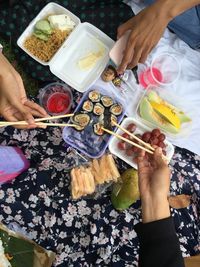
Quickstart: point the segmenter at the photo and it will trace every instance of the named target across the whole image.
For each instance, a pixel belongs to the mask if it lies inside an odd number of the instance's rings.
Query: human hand
[[[26,120],[28,124],[27,126],[19,126],[18,128],[36,128],[35,122],[33,116],[40,117],[44,117],[48,115],[45,110],[37,104],[27,99],[26,93],[24,87],[23,82],[19,74],[15,70],[12,66],[2,54],[0,54],[0,114],[8,121],[15,121]]]
[[[120,38],[126,31],[131,30],[130,35],[127,42],[122,61],[118,69],[118,73],[121,74],[127,69],[125,68],[131,69],[139,63],[144,63],[148,55],[151,51],[156,45],[162,36],[164,31],[168,24],[171,19],[163,12],[159,2],[157,2],[146,8],[118,28],[118,33],[117,38]]]
[[[171,216],[170,213],[168,200],[168,196],[170,184],[170,170],[168,166],[167,161],[163,158],[162,149],[160,148],[156,148],[154,153],[152,157],[145,158],[145,152],[142,150],[138,158],[138,166],[139,184],[139,188],[141,197],[142,205],[142,210],[143,222],[148,222],[157,220]]]

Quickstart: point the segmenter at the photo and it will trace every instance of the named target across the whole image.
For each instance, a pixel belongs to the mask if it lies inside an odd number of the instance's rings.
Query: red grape
[[[137,164],[137,157],[135,157],[132,159],[133,163]]]
[[[131,123],[127,126],[127,130],[132,133],[135,132],[136,129],[136,125],[133,123]]]
[[[151,137],[151,133],[150,132],[146,132],[142,135],[142,139],[143,141],[148,143]]]
[[[166,137],[165,136],[165,135],[161,133],[158,137],[159,141],[164,141]]]
[[[137,153],[138,152],[138,148],[135,146],[132,147],[132,152]]]
[[[158,129],[153,129],[151,133],[152,136],[157,137],[161,134],[160,130]]]
[[[158,145],[159,141],[160,140],[156,137],[151,137],[150,140],[150,144],[153,145]]]
[[[127,156],[132,156],[133,154],[133,153],[132,149],[127,149],[126,152],[125,152]]]
[[[165,142],[160,141],[158,144],[159,147],[163,149],[167,146],[163,143]]]
[[[121,136],[127,139],[130,139],[130,137],[127,133],[123,133]]]
[[[118,145],[118,149],[123,150],[127,149],[126,148],[126,143],[124,142],[118,142],[117,147]]]

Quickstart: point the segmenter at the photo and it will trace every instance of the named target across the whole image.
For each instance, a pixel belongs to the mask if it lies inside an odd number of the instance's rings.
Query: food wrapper
[[[97,198],[106,191],[106,190],[113,182],[117,182],[120,174],[117,168],[114,160],[111,154],[106,154],[98,159],[94,159],[90,161],[86,164],[80,165],[76,167],[71,170],[71,191],[73,199],[78,199],[82,197],[86,197],[89,196],[93,198]]]
[[[31,240],[22,235],[10,230],[2,224],[0,224],[0,246],[1,244],[0,251],[1,255],[0,256],[0,266],[5,267],[20,267],[24,266],[29,267],[51,267],[53,262],[55,258],[55,253],[47,250],[43,248]]]
[[[170,207],[177,209],[187,208],[190,204],[191,200],[191,196],[182,194],[181,195],[171,196],[170,195],[168,199]]]

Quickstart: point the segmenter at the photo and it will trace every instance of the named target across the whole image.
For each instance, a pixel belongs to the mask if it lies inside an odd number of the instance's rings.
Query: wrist
[[[147,223],[159,220],[166,218],[170,216],[170,211],[168,199],[164,197],[160,198],[161,197],[153,197],[155,198],[142,199],[142,221],[143,223]]]
[[[155,5],[157,10],[158,10],[159,14],[159,16],[165,20],[167,24],[172,20],[178,15],[180,14],[180,12],[177,6],[177,5],[176,1],[172,0],[158,0],[152,5]]]

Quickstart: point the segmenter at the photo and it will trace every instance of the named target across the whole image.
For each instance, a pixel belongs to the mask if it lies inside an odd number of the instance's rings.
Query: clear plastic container
[[[54,83],[49,84],[42,89],[40,90],[39,97],[40,103],[47,112],[51,115],[61,115],[68,114],[70,111],[72,106],[73,100],[73,96],[71,92],[71,88],[68,85],[56,82]]]
[[[174,84],[178,79],[180,75],[180,70],[179,55],[177,54],[170,54],[166,52],[159,55],[156,55],[153,59],[151,63],[150,67],[144,67],[144,69],[140,71],[139,78],[140,84],[145,88],[149,86],[149,85],[168,86]]]
[[[145,125],[151,128],[160,128],[170,140],[174,140],[178,138],[187,137],[190,133],[192,126],[192,120],[187,122],[181,123],[181,125],[180,130],[176,133],[171,133],[173,132],[167,130],[166,127],[162,126],[160,123],[158,124],[149,120],[147,120],[141,117],[140,112],[140,105],[143,99],[148,96],[148,95],[151,91],[155,91],[158,95],[163,100],[184,112],[183,103],[184,103],[184,99],[177,97],[174,93],[170,92],[170,88],[163,88],[150,85],[144,92],[144,93],[139,102],[136,111],[136,119],[143,123]],[[188,111],[185,115],[191,118],[190,114]],[[153,118],[151,113],[150,117],[151,116]]]
[[[111,135],[107,134],[104,134],[101,136],[96,135],[93,130],[93,125],[98,122],[99,118],[91,112],[90,118],[91,118],[90,122],[86,128],[82,131],[78,131],[71,127],[65,127],[63,130],[63,137],[64,141],[74,148],[83,153],[91,158],[97,158],[101,157],[104,153],[108,145],[111,138]],[[125,103],[117,96],[117,92],[115,91],[113,87],[113,91],[109,90],[109,91],[97,85],[92,86],[90,90],[85,93],[82,98],[74,113],[78,113],[82,110],[83,102],[88,99],[89,92],[93,90],[97,90],[102,96],[104,95],[112,97],[115,103],[120,103],[123,107],[123,111],[121,115],[117,117],[118,119],[118,123],[120,123],[124,116],[125,112]]]
[[[124,150],[120,150],[118,147],[118,143],[121,141],[116,137],[114,136],[111,140],[109,144],[109,148],[110,152],[127,163],[134,168],[137,169],[137,165],[135,162],[135,158],[134,153],[133,151],[131,156],[128,156]],[[137,126],[136,131],[133,133],[136,134],[142,134],[147,131],[150,131],[154,128],[150,128],[144,125],[135,119],[130,117],[128,117],[124,119],[121,125],[125,129],[128,125],[133,123],[134,124]],[[166,138],[164,142],[166,146],[166,156],[168,159],[168,161],[170,161],[174,153],[174,148],[172,144],[168,141],[167,142]],[[116,133],[120,135],[124,133],[122,130],[118,129]]]

